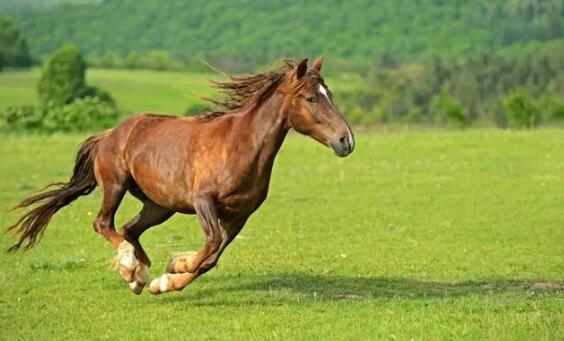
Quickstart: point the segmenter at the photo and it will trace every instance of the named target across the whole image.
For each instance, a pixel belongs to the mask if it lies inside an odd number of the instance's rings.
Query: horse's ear
[[[312,68],[318,72],[322,71],[321,70],[322,65],[323,61],[323,56],[319,56],[314,62],[312,66]]]
[[[308,58],[305,58],[297,65],[296,70],[296,77],[297,79],[301,79],[306,73],[307,69]]]

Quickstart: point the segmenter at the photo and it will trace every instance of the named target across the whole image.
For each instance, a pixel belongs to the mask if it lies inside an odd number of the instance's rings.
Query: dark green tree
[[[509,94],[506,98],[503,103],[506,113],[508,126],[512,128],[532,128],[537,126],[539,122],[539,113],[533,100],[524,89],[518,89]]]
[[[2,69],[2,65],[16,67],[28,67],[32,65],[32,59],[29,50],[28,43],[19,30],[16,29],[12,22],[2,18],[0,18],[0,70]]]
[[[74,46],[68,45],[56,51],[46,62],[43,68],[38,84],[38,92],[41,106],[45,107],[50,104],[56,106],[61,106],[70,103],[84,92],[86,87],[85,78],[86,64],[79,50]]]
[[[56,107],[69,104],[78,98],[95,97],[110,104],[114,104],[114,101],[108,93],[95,87],[87,85],[85,81],[86,64],[83,57],[76,46],[68,45],[58,50],[48,59],[43,68],[37,87],[41,107],[45,108],[49,106]]]
[[[434,96],[431,102],[431,111],[434,116],[437,123],[444,125],[454,125],[460,127],[467,126],[470,122],[470,120],[467,109],[462,105],[458,99],[445,92],[441,93],[441,94]]]

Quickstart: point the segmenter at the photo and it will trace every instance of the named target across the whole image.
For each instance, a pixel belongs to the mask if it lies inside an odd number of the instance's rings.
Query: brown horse
[[[197,215],[206,237],[204,245],[199,251],[181,253],[171,257],[164,274],[150,283],[150,292],[154,294],[181,290],[199,276],[213,268],[224,250],[240,231],[249,217],[266,198],[274,160],[289,130],[293,129],[331,147],[337,155],[342,157],[352,153],[354,146],[354,137],[348,124],[333,103],[331,93],[320,74],[323,58],[317,58],[309,70],[306,59],[300,62],[286,61],[279,68],[252,76],[228,76],[228,82],[213,82],[226,96],[225,101],[210,100],[228,112],[216,111],[193,118],[145,114],[132,116],[114,128],[87,139],[81,146],[77,154],[73,174],[68,183],[54,183],[55,188],[24,199],[17,207],[35,206],[9,228],[19,234],[19,241],[8,250],[15,251],[21,247],[30,248],[37,242],[53,215],[60,209],[81,196],[91,193],[98,184],[103,194],[102,206],[93,224],[95,230],[116,248],[120,274],[136,294],[140,294],[148,279],[148,269],[151,263],[139,241],[141,234],[149,228],[162,223],[177,212]],[[122,228],[122,233],[116,232],[114,224],[115,214],[127,190],[144,204],[141,211]]]

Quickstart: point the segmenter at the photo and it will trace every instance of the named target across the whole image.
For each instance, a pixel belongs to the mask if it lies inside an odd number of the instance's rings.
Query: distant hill
[[[460,56],[481,51],[494,51],[501,48],[538,41],[542,42],[564,37],[564,2],[560,0],[394,0],[374,1],[370,0],[320,1],[296,0],[249,0],[229,1],[207,0],[108,0],[100,3],[86,0],[62,1],[3,0],[0,10],[9,3],[28,4],[36,9],[12,15],[14,20],[28,38],[32,52],[43,57],[66,42],[77,44],[87,53],[100,55],[109,51],[123,56],[132,51],[166,50],[175,56],[200,59],[204,57],[212,60],[222,58],[259,63],[285,56],[313,56],[321,54],[332,57],[353,60],[367,59],[386,53],[397,59],[418,59],[428,55]],[[81,5],[67,5],[37,9],[37,3],[54,5],[63,2],[87,2]]]

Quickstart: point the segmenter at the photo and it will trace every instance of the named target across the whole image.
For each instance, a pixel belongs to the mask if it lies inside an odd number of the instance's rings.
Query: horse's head
[[[332,148],[337,156],[343,157],[348,155],[353,151],[355,143],[354,136],[342,113],[338,110],[333,102],[332,95],[320,74],[323,58],[319,57],[315,61],[309,71],[306,58],[289,71],[290,82],[288,120],[291,127],[300,133],[310,136],[319,142]]]

